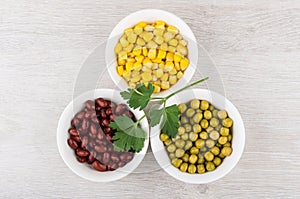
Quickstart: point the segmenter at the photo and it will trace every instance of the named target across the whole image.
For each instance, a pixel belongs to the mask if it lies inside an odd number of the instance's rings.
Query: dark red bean
[[[95,109],[97,112],[101,110],[101,107],[97,105],[96,104]]]
[[[84,157],[89,156],[90,152],[89,154],[89,151],[82,149],[78,149],[80,148],[76,149],[76,154],[79,156]]]
[[[105,119],[103,119],[101,125],[106,127],[109,126],[109,122],[110,124],[109,120]]]
[[[81,139],[80,136],[72,136],[69,138],[71,138],[77,142],[77,144],[81,143]]]
[[[103,164],[96,160],[97,161],[94,161],[92,165],[94,166],[92,167],[98,171],[102,172],[107,170],[107,169],[106,165]]]
[[[96,104],[100,106],[101,107],[107,107],[108,104],[107,101],[102,98],[98,98],[97,100],[96,98]]]
[[[114,153],[111,153],[111,160],[116,163],[118,163],[120,160],[118,154],[116,152],[112,152]]]
[[[134,116],[134,114],[130,111],[128,111],[125,113],[129,118],[133,118]]]
[[[110,121],[114,121],[115,117],[114,114],[112,114],[108,117],[110,117]]]
[[[97,133],[97,129],[95,124],[91,124],[90,127],[90,133],[94,135],[98,134]]]
[[[112,136],[110,134],[106,134],[106,139],[111,142],[113,141]]]
[[[104,130],[105,135],[106,134],[110,134],[112,131],[113,130],[109,127],[105,127]]]
[[[107,170],[109,171],[113,171],[117,169],[118,165],[115,163],[109,163],[111,164],[107,165]]]
[[[78,131],[74,128],[70,128],[68,131],[70,135],[77,136],[79,135]]]
[[[92,116],[91,121],[95,124],[99,124],[99,122],[97,116]]]
[[[121,104],[117,105],[117,106],[115,110],[115,114],[117,115],[120,115],[124,113],[126,111],[127,107],[125,104]]]
[[[106,115],[108,116],[112,114],[112,110],[113,109],[109,108],[107,109],[106,110]]]
[[[104,138],[104,134],[103,131],[98,131],[97,138],[97,139],[102,140]]]
[[[92,110],[95,109],[95,105],[93,101],[91,100],[89,100],[85,102],[85,106],[88,110]]]
[[[92,164],[95,160],[95,156],[91,153],[88,157],[87,162],[89,163],[87,164]]]
[[[94,148],[97,152],[102,153],[103,153],[107,151],[107,147],[104,145],[96,145]]]
[[[66,141],[68,141],[68,145],[73,149],[77,149],[78,148],[78,144],[77,143],[74,139],[70,138]]]
[[[108,164],[110,160],[110,154],[108,152],[104,152],[106,153],[103,153],[103,157],[102,160],[103,164]]]
[[[76,119],[81,120],[84,118],[85,112],[81,111],[82,112],[77,113],[75,117]]]
[[[107,117],[106,110],[107,109],[101,109],[100,111],[100,115],[102,119],[106,118]]]
[[[81,147],[84,148],[86,148],[88,145],[88,141],[89,141],[87,136],[84,136],[82,139]]]
[[[88,144],[90,146],[88,147],[94,148],[94,147],[96,144],[95,140],[90,140]]]
[[[77,160],[81,163],[85,163],[87,161],[85,157],[77,157]]]
[[[81,127],[82,125],[81,129],[82,127],[82,130],[87,130],[89,127],[89,121],[85,119],[83,119],[82,123]]]
[[[96,156],[96,160],[100,161],[101,163],[103,158],[103,153],[98,153]]]
[[[95,110],[90,111],[86,112],[84,117],[87,119],[91,119],[92,117],[96,116],[96,114]]]
[[[80,121],[77,119],[75,118],[71,120],[71,126],[75,128],[78,128],[80,124]]]
[[[130,162],[133,158],[133,154],[131,153],[128,155],[127,156],[125,162]]]
[[[97,134],[92,134],[90,131],[89,136],[91,139],[95,139],[97,136]]]
[[[126,163],[122,161],[121,160],[118,164],[119,167],[121,167],[125,166]]]
[[[109,144],[107,147],[107,151],[110,152],[112,152],[114,148],[112,144]]]

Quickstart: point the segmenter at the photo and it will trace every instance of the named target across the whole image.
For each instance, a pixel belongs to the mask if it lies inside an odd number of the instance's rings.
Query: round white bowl
[[[67,143],[67,139],[69,138],[68,130],[70,127],[70,122],[74,115],[83,108],[85,101],[95,99],[101,97],[105,99],[108,99],[116,103],[126,103],[121,97],[118,91],[110,89],[98,89],[89,91],[82,94],[69,103],[63,112],[61,116],[58,124],[57,133],[57,143],[60,154],[62,158],[68,167],[75,173],[81,177],[92,181],[101,182],[105,182],[117,180],[122,178],[126,176],[130,173],[134,171],[141,162],[145,155],[149,144],[149,127],[147,119],[145,118],[140,122],[141,126],[146,133],[146,137],[143,149],[139,153],[135,153],[134,158],[122,168],[119,168],[113,171],[101,172],[95,170],[91,168],[85,163],[83,164],[78,162],[75,156],[73,148],[72,150]],[[144,115],[143,111],[134,110],[130,109],[134,114],[137,119]]]
[[[190,81],[194,74],[196,69],[198,58],[198,49],[196,39],[192,31],[186,23],[182,19],[171,13],[162,10],[152,9],[145,9],[133,13],[122,19],[115,27],[112,31],[110,35],[106,45],[105,56],[108,71],[112,79],[117,86],[122,90],[128,89],[128,84],[123,78],[118,75],[116,70],[117,64],[114,49],[119,39],[124,32],[124,30],[137,24],[138,22],[143,21],[150,23],[154,22],[158,20],[164,20],[167,24],[172,25],[178,28],[181,34],[188,42],[188,59],[190,60],[190,64],[185,71],[183,76],[175,85],[171,86],[170,90],[178,90],[184,86]],[[153,94],[156,97],[160,96],[162,97],[166,96],[172,92],[168,90],[162,92]]]
[[[182,172],[177,168],[170,164],[170,160],[163,144],[159,137],[160,133],[160,125],[151,128],[151,147],[155,157],[160,166],[170,175],[179,180],[187,183],[198,184],[202,184],[211,182],[219,179],[223,177],[231,171],[235,166],[238,162],[243,152],[245,143],[245,130],[243,122],[241,117],[236,107],[227,99],[223,96],[215,92],[203,89],[189,89],[191,90],[186,90],[178,94],[174,97],[167,101],[167,105],[177,104],[181,103],[185,103],[195,98],[208,101],[218,109],[223,109],[227,111],[230,118],[234,121],[232,131],[233,132],[232,145],[233,150],[231,155],[225,158],[221,165],[217,167],[214,171],[203,174],[191,174]]]

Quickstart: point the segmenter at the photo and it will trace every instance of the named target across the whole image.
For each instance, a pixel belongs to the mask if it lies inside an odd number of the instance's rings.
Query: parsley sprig
[[[118,116],[114,121],[110,123],[110,127],[117,131],[113,137],[115,149],[117,151],[126,151],[133,150],[139,153],[143,148],[146,135],[145,131],[139,126],[140,122],[147,116],[149,117],[151,127],[158,125],[162,121],[162,126],[161,131],[165,133],[171,137],[176,137],[179,124],[179,113],[178,106],[174,104],[170,106],[166,106],[166,101],[173,96],[189,88],[207,80],[208,78],[207,76],[206,78],[199,80],[180,89],[176,91],[165,97],[151,97],[153,93],[154,89],[153,85],[150,83],[148,83],[147,88],[144,84],[140,84],[134,89],[130,88],[126,91],[123,91],[120,93],[122,97],[128,104],[131,108],[136,109],[142,110],[146,108],[151,100],[152,101],[158,102],[151,107],[149,111],[135,122],[130,118],[126,116]]]

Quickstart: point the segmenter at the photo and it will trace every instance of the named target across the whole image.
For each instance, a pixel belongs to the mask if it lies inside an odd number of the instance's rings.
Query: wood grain
[[[0,169],[1,173],[0,184],[0,198],[84,198],[88,197],[105,198],[232,198],[300,198],[300,148],[299,133],[300,103],[300,1],[294,0],[196,1],[137,1],[139,2],[113,0],[108,2],[87,0],[54,1],[36,1],[0,0],[0,7],[0,86],[0,127]],[[218,75],[212,77],[209,87],[215,90],[225,91],[226,95],[238,108],[243,118],[246,129],[246,146],[241,160],[232,172],[222,179],[208,185],[190,185],[177,181],[164,172],[156,162],[150,148],[143,162],[134,173],[119,181],[105,184],[89,182],[75,175],[63,162],[58,152],[56,144],[56,128],[60,114],[72,98],[77,75],[88,56],[105,41],[113,27],[124,17],[133,12],[145,8],[157,8],[173,12],[183,19],[192,29],[200,45],[208,51],[215,63],[222,80],[218,79]],[[107,75],[97,81],[97,87],[115,87]],[[211,71],[205,69],[206,62],[202,61],[202,70],[194,76],[194,80]],[[80,89],[86,89],[85,85],[81,85]]]

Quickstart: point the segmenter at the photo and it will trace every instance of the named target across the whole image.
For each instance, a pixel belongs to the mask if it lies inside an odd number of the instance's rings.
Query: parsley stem
[[[141,117],[135,122],[135,126],[137,126],[141,121],[143,119],[147,116],[147,113],[145,114]]]
[[[209,77],[205,77],[207,78],[204,78],[195,82],[192,83],[176,91],[172,93],[166,97],[164,99],[166,100],[175,95],[178,93],[180,93],[180,92],[189,88],[198,84],[207,80],[208,78],[209,80]]]

